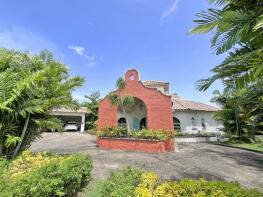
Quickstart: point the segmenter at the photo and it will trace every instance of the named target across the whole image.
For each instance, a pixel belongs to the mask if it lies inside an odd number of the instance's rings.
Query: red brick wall
[[[154,153],[162,153],[166,151],[166,142],[160,142],[139,140],[121,139],[110,139],[98,138],[97,140],[97,144],[100,148],[109,149],[120,150],[139,151]]]
[[[119,125],[117,124],[118,118],[118,114],[117,107],[112,105],[111,104],[109,100],[108,100],[106,96],[100,103],[99,105],[98,118],[98,130],[105,127],[109,127],[112,126],[116,127]]]
[[[142,84],[139,80],[138,72],[133,69],[128,71],[125,75],[125,79],[127,84],[123,94],[128,94],[139,99],[143,101],[147,109],[147,125],[149,129],[160,130],[166,130],[173,131],[173,121],[172,104],[171,97],[166,95],[155,89],[146,87]],[[117,108],[112,106],[106,97],[100,102],[99,115],[98,125],[98,129],[108,126],[117,126],[117,122],[118,114]],[[131,76],[133,76],[133,80],[131,80]]]

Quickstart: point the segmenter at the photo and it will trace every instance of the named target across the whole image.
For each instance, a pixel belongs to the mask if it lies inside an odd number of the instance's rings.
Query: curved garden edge
[[[210,144],[217,145],[231,148],[244,150],[253,152],[258,153],[263,155],[263,152],[261,151],[251,149],[247,148],[234,146],[226,144],[220,143],[212,143]]]

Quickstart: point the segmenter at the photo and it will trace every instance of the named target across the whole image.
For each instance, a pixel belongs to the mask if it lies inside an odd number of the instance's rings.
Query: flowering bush
[[[23,154],[16,159],[5,166],[4,173],[0,173],[0,189],[1,193],[0,196],[15,196],[19,197],[26,196],[62,196],[71,195],[75,193],[86,183],[91,179],[92,161],[85,156],[77,154],[61,156],[62,155],[54,155],[46,153],[40,153],[34,154],[26,150]]]
[[[135,188],[135,197],[176,197],[174,196],[183,197],[207,197],[205,196],[217,197],[261,197],[262,193],[258,192],[257,190],[253,189],[248,190],[242,189],[238,183],[217,181],[207,181],[203,179],[195,180],[187,179],[177,182],[174,181],[161,183],[160,185],[157,185],[157,176],[152,173],[147,173],[142,175],[141,181],[139,185]]]
[[[139,139],[148,139],[152,140],[165,141],[168,139],[173,138],[173,132],[161,131],[153,130],[143,129],[139,131],[135,131],[135,130],[128,133],[126,128],[120,127],[117,128],[113,127],[109,127],[105,128],[100,131],[98,131],[97,136],[100,137],[116,137],[120,138],[123,137],[127,137]]]

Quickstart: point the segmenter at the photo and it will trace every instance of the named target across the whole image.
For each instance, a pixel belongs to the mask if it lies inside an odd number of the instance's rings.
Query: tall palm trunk
[[[22,144],[27,130],[30,117],[30,113],[29,113],[26,118],[26,119],[22,132],[20,139],[21,139],[16,147],[12,157],[12,159],[14,159],[18,153],[20,149]]]
[[[131,131],[130,126],[128,119],[127,114],[125,110],[124,104],[123,103],[123,99],[120,93],[121,105],[121,107],[125,118],[128,132],[130,132]]]

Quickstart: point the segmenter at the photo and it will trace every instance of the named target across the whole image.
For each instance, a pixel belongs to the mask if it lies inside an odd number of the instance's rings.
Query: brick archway
[[[139,79],[138,72],[134,69],[133,69],[126,72],[125,76],[125,80],[127,84],[123,92],[139,99],[143,101],[146,106],[147,110],[147,126],[149,129],[160,130],[164,130],[173,131],[173,121],[172,104],[171,97],[162,93],[156,89],[152,88],[145,87]],[[118,123],[118,110],[116,106],[112,106],[106,95],[106,97],[100,102],[99,113],[98,126],[98,130],[104,127],[113,126],[117,127]]]

